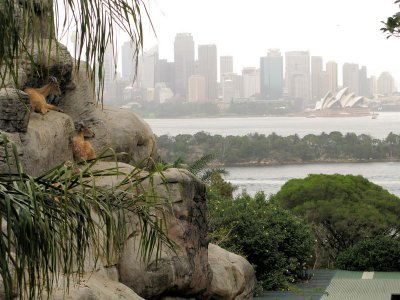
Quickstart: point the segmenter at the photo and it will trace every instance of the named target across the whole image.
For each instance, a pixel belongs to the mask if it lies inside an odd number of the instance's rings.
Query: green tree
[[[233,252],[243,255],[255,266],[257,278],[264,289],[269,290],[287,288],[301,277],[302,271],[307,268],[307,263],[310,259],[313,247],[312,233],[304,222],[287,211],[266,201],[264,193],[259,193],[252,197],[247,194],[240,195],[234,199],[228,195],[232,191],[231,187],[218,180],[208,188],[209,229],[211,241]]]
[[[387,18],[386,23],[385,21],[381,22],[384,24],[384,27],[380,29],[385,33],[386,33],[388,38],[392,36],[399,37],[400,35],[400,12],[398,12],[393,15],[393,16]],[[398,4],[400,3],[400,0],[397,0],[393,3]]]
[[[377,185],[370,182],[361,176],[345,175],[310,175],[304,179],[290,179],[271,200],[284,208],[289,209],[296,215],[303,217],[311,224],[320,246],[326,250],[330,258],[334,260],[340,252],[344,251],[358,242],[377,235],[385,235],[392,236],[397,235],[400,228],[400,221],[398,217],[400,213],[400,199]]]
[[[356,243],[355,245],[339,254],[336,262],[336,266],[341,269],[353,271],[373,271],[396,272],[400,271],[400,240],[397,238],[393,238],[385,236],[379,236]]]

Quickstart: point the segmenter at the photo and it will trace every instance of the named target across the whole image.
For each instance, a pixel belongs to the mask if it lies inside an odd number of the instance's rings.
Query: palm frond
[[[114,59],[114,63],[116,67],[116,50],[117,31],[122,30],[128,35],[134,49],[134,59],[137,65],[137,55],[143,47],[143,29],[142,24],[143,18],[149,18],[147,8],[142,0],[58,0],[48,1],[26,0],[21,1],[11,0],[2,0],[0,4],[0,55],[0,87],[10,82],[18,87],[19,69],[24,60],[30,62],[32,74],[37,73],[39,77],[44,70],[40,69],[35,58],[40,57],[50,59],[50,53],[53,47],[58,47],[57,40],[59,32],[64,33],[71,29],[75,29],[75,39],[77,46],[75,50],[75,57],[77,58],[76,69],[79,69],[83,60],[88,64],[87,73],[92,82],[93,90],[95,87],[95,78],[99,82],[97,92],[98,100],[102,100],[102,93],[104,86],[104,61],[106,50],[110,46]],[[65,12],[64,16],[60,18],[60,11]]]
[[[198,173],[205,169],[210,162],[215,158],[215,155],[213,154],[206,154],[201,157],[194,162],[189,165],[188,170],[195,175],[196,175],[200,174]]]
[[[135,168],[126,175],[117,166],[104,171],[95,169],[92,163],[88,167],[77,170],[70,164],[61,164],[40,176],[34,177],[24,173],[18,162],[18,154],[14,145],[7,139],[6,135],[0,135],[0,148],[5,149],[5,159],[11,172],[0,173],[0,224],[1,228],[0,245],[0,274],[2,278],[7,299],[17,295],[21,298],[36,299],[47,293],[51,292],[54,282],[58,280],[61,273],[67,277],[67,285],[72,274],[81,275],[84,271],[85,261],[90,254],[95,262],[102,256],[109,262],[121,253],[127,234],[128,211],[140,221],[142,234],[140,244],[140,254],[146,262],[155,253],[157,258],[163,245],[173,249],[174,245],[163,232],[163,214],[153,214],[154,209],[160,202],[152,192],[149,196],[143,183],[153,177],[155,173],[145,173]],[[96,177],[122,175],[122,180],[111,187],[96,187]]]

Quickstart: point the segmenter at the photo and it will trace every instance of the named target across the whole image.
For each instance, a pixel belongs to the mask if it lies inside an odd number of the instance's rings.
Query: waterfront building
[[[366,66],[362,66],[359,71],[359,95],[362,96],[369,96],[370,92],[369,91],[369,84],[367,74],[367,70]]]
[[[323,95],[323,93],[321,85],[321,75],[323,71],[323,60],[321,56],[312,56],[311,59],[311,93],[312,105],[316,103],[319,99],[320,100]]]
[[[194,74],[194,64],[195,60],[194,43],[193,36],[189,33],[178,33],[175,38],[174,47],[174,92],[181,100],[185,100],[187,95],[188,79],[190,76]]]
[[[286,52],[285,57],[285,85],[287,93],[290,98],[301,99],[306,103],[310,100],[310,55],[308,51],[292,51],[290,52]]]
[[[391,96],[395,90],[394,83],[394,79],[390,73],[388,72],[382,72],[377,81],[377,90],[378,94],[387,96]]]
[[[269,49],[267,56],[260,58],[260,90],[262,99],[273,100],[277,99],[281,99],[283,95],[283,58],[281,54],[279,49]]]
[[[233,72],[233,57],[231,56],[221,56],[220,59],[220,81],[222,84],[223,80],[223,76],[226,74],[232,74]]]
[[[350,92],[355,93],[353,94],[359,95],[360,93],[360,87],[359,72],[359,68],[358,64],[350,63],[345,63],[343,66],[343,87],[348,87]]]
[[[204,76],[200,75],[193,75],[189,77],[188,84],[188,101],[191,102],[204,102],[207,100],[206,95],[206,80]]]
[[[218,85],[217,84],[217,50],[216,45],[198,45],[198,74],[205,78],[205,97],[206,101],[215,101],[217,98]]]
[[[326,63],[326,71],[329,77],[329,87],[327,91],[326,92],[331,91],[329,92],[336,93],[338,89],[338,67],[337,63],[333,61],[330,61]]]
[[[242,70],[243,92],[242,97],[244,98],[248,98],[253,97],[259,94],[260,92],[260,70],[253,67],[247,67]]]
[[[121,48],[122,62],[122,79],[127,81],[132,83],[135,76],[136,68],[136,63],[135,61],[137,54],[134,49],[132,43],[128,41],[127,41],[125,42],[124,42]]]

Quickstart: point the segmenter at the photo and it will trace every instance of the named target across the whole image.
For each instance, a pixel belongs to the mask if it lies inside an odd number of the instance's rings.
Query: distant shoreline
[[[356,160],[339,159],[335,160],[325,160],[305,161],[301,162],[297,161],[292,161],[278,162],[274,161],[266,162],[246,162],[242,163],[224,164],[210,164],[211,167],[256,167],[277,166],[295,165],[328,164],[338,164],[347,163],[351,164],[366,163],[381,163],[388,162],[386,163],[395,162],[400,162],[400,159],[386,159]]]

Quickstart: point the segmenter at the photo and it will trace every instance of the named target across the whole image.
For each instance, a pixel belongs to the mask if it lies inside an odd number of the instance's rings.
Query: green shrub
[[[310,258],[313,246],[313,238],[310,230],[300,219],[283,209],[267,202],[263,193],[259,193],[252,197],[245,193],[235,198],[218,196],[215,186],[210,188],[208,208],[209,208],[209,229],[212,242],[216,243],[228,250],[245,256],[256,268],[256,274],[264,289],[270,290],[275,289],[285,289],[299,278],[301,271],[307,268],[306,264]]]
[[[341,269],[353,271],[384,271],[388,272],[393,271],[400,271],[400,239],[383,236],[379,236],[355,244],[354,246],[339,254],[336,262],[336,266]]]

